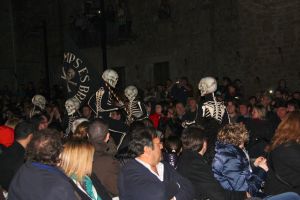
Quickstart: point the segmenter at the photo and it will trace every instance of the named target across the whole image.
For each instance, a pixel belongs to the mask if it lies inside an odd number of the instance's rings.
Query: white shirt
[[[150,165],[147,163],[146,163],[138,158],[136,158],[134,159],[145,167],[153,174],[162,182],[164,181],[164,167],[163,163],[159,162],[156,166],[158,174],[152,170]]]

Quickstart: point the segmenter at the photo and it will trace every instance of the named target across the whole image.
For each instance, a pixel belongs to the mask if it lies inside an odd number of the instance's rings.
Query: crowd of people
[[[116,82],[104,79],[100,99],[95,93],[95,100],[81,105],[65,104],[66,100],[72,103],[77,102],[66,98],[59,92],[51,96],[44,91],[37,96],[32,88],[21,95],[14,95],[10,90],[2,90],[0,98],[1,119],[0,134],[0,199],[18,200],[57,199],[71,200],[78,199],[106,200],[111,199],[134,200],[223,200],[261,199],[270,200],[300,200],[300,91],[290,91],[284,80],[280,80],[277,88],[273,93],[261,91],[251,96],[245,96],[245,89],[239,79],[232,81],[226,76],[221,80],[211,77],[206,77],[200,80],[197,92],[185,76],[174,82],[167,79],[166,83],[155,87],[142,89],[131,86],[126,89],[122,99],[128,99],[123,104],[116,102],[116,107],[108,95],[113,92]]]

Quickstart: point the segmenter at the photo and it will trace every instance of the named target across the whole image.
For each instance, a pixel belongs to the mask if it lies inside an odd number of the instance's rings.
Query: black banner
[[[88,63],[86,58],[81,54],[79,49],[73,41],[69,37],[65,37],[64,40],[65,45],[64,46],[63,65],[61,75],[60,77],[62,80],[66,90],[69,98],[73,97],[79,100],[81,106],[85,104],[88,100],[92,94],[93,94],[97,91],[101,79],[101,75]]]

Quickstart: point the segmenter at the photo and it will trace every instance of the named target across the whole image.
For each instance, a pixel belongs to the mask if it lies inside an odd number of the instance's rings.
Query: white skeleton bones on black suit
[[[78,111],[80,107],[80,103],[79,100],[73,97],[66,100],[65,104],[66,112],[67,110],[68,120],[68,125],[66,131],[66,135],[64,136],[68,136],[71,130],[73,122],[77,119],[78,119],[80,115],[79,115]]]
[[[215,96],[214,93],[217,89],[217,81],[212,77],[206,77],[201,79],[198,85],[198,87],[201,93],[201,97],[202,96],[210,94],[212,95],[212,100],[204,102],[202,106],[202,116],[205,117],[211,117],[215,119],[221,124],[225,113],[228,115],[226,116],[228,119],[229,121],[229,117],[227,112],[226,107],[223,101],[217,101]]]
[[[215,97],[214,93],[217,89],[217,81],[212,77],[206,77],[201,79],[198,85],[198,89],[200,90],[201,94],[201,96],[206,96],[208,100],[206,102],[205,101],[201,107],[202,117],[209,118],[213,118],[219,122],[221,124],[225,122],[226,123],[230,123],[230,119],[228,115],[226,107],[223,101],[217,101],[216,97]],[[182,126],[185,127],[195,123],[196,123],[197,118],[193,121],[187,121],[183,122]]]
[[[127,98],[129,101],[127,105],[128,114],[127,117],[127,121],[131,122],[135,120],[141,120],[147,118],[147,112],[144,104],[140,101],[136,99],[136,98],[138,94],[138,89],[134,86],[132,85],[125,88],[124,93]]]
[[[108,117],[110,112],[115,111],[119,109],[120,108],[114,105],[113,104],[113,96],[121,105],[121,102],[116,95],[113,90],[115,87],[117,83],[118,79],[118,73],[111,69],[108,69],[103,72],[102,77],[103,81],[100,83],[100,87],[96,93],[89,98],[88,104],[89,106],[95,114],[96,118],[101,117],[106,118],[104,117]]]

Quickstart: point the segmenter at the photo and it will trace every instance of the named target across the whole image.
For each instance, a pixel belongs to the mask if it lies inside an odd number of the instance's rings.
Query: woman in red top
[[[155,108],[155,112],[152,114],[150,114],[149,118],[153,123],[155,129],[159,128],[158,127],[160,118],[163,117],[162,110],[162,105],[160,104],[156,104]]]

